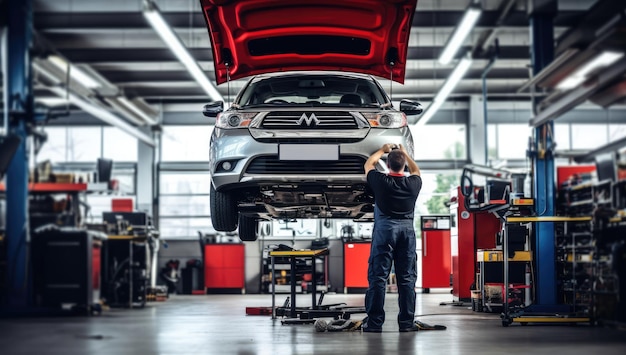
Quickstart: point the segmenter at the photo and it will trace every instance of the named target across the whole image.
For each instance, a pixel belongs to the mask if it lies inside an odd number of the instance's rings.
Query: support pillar
[[[157,129],[153,129],[153,134],[152,136],[155,142],[155,145],[153,149],[152,170],[153,187],[152,196],[153,222],[156,227],[160,229],[160,217],[159,213],[160,197],[160,167],[161,157],[162,135],[162,128],[160,127]]]
[[[138,148],[137,178],[136,197],[137,210],[146,212],[153,217],[153,202],[154,198],[153,194],[154,190],[154,170],[153,168],[155,151],[156,147],[151,146],[140,140],[137,140]],[[150,127],[146,127],[142,131],[148,135],[151,135]]]
[[[25,308],[31,304],[28,259],[30,246],[28,224],[28,173],[27,122],[33,119],[33,101],[31,75],[30,42],[32,38],[32,0],[7,0],[4,5],[8,7],[4,12],[8,17],[8,45],[7,66],[9,106],[10,113],[9,134],[15,134],[21,138],[21,142],[9,166],[6,176],[6,193],[7,211],[6,215],[7,279],[8,290],[4,304],[9,309]]]
[[[537,216],[554,216],[555,210],[555,188],[553,144],[550,133],[555,130],[551,121],[535,128],[534,152],[537,153],[533,157],[533,191]],[[528,0],[528,10],[530,29],[532,70],[534,75],[538,74],[542,69],[551,63],[554,57],[554,29],[553,20],[557,12],[557,0]],[[550,222],[536,223],[535,249],[536,267],[536,293],[535,306],[552,306],[557,304],[556,285],[555,240],[554,223]],[[540,99],[534,98],[533,109],[535,113]]]
[[[479,165],[486,165],[488,160],[487,151],[487,147],[488,145],[486,131],[487,127],[487,123],[485,120],[485,115],[483,98],[478,95],[471,95],[469,103],[469,145],[470,149],[469,154],[472,163]]]

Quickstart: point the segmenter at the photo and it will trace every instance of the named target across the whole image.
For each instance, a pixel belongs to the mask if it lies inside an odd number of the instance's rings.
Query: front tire
[[[237,229],[238,215],[236,202],[231,194],[227,192],[220,192],[215,189],[213,184],[211,182],[210,189],[210,210],[212,223],[215,230],[222,232],[232,232]]]
[[[248,241],[256,241],[258,237],[257,232],[258,221],[254,218],[243,216],[245,215],[239,215],[239,236],[241,240],[245,242]]]

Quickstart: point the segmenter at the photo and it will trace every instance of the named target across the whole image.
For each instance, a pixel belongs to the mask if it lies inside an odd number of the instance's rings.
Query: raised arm
[[[389,144],[384,144],[382,147],[373,153],[372,154],[365,163],[364,166],[365,173],[366,177],[369,172],[370,171],[375,169],[376,164],[384,154],[389,153],[391,150],[391,145]]]
[[[420,176],[421,172],[418,166],[415,162],[413,158],[413,157],[410,156],[402,145],[400,145],[400,150],[404,153],[410,175],[415,175]]]

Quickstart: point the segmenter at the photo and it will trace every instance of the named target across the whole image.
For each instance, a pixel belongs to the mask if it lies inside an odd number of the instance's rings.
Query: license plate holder
[[[339,160],[339,145],[325,144],[281,144],[279,147],[279,160]]]

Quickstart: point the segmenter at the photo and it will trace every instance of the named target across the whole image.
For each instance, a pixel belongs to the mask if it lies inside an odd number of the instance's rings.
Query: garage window
[[[48,136],[47,141],[42,147],[39,153],[36,157],[36,161],[41,162],[48,160],[54,163],[67,161],[67,127],[51,127],[44,129]]]
[[[211,223],[209,206],[210,200],[210,174],[206,171],[161,171],[160,175],[159,212],[159,227],[162,237],[166,239],[197,239],[199,231],[203,233],[214,233]]]
[[[61,163],[88,162],[96,162],[98,158],[105,158],[114,160],[116,162],[136,162],[138,157],[137,150],[137,140],[119,129],[112,127],[96,126],[98,127],[46,127],[45,130],[48,136],[47,142],[42,147],[39,153],[36,157],[36,162],[42,162],[48,159],[52,164]]]
[[[527,124],[499,124],[497,128],[497,150],[498,158],[503,159],[523,159],[526,157],[526,153],[528,142],[528,137],[532,134],[531,129]]]
[[[121,130],[113,127],[103,127],[103,149],[102,156],[108,159],[112,159],[114,162],[121,161],[119,162],[128,161],[136,162],[138,158],[138,144],[137,139],[133,137]]]
[[[48,136],[48,140],[42,147],[36,159],[39,163],[49,159],[52,163],[71,162],[95,162],[102,154],[101,127],[53,127],[44,129]]]
[[[210,139],[214,126],[167,126],[163,128],[162,141],[162,152],[161,161],[166,162],[209,161],[209,149]]]
[[[450,193],[453,187],[459,186],[461,170],[447,170],[445,171],[435,171],[423,172],[421,175],[423,183],[421,191],[417,201],[415,210],[417,215],[438,214],[449,214],[449,208],[445,203],[450,201]]]
[[[466,126],[463,124],[434,124],[432,125],[426,125],[417,129],[413,126],[410,126],[414,141],[415,147],[415,154],[414,159],[419,160],[463,160],[467,159],[467,139]]]

